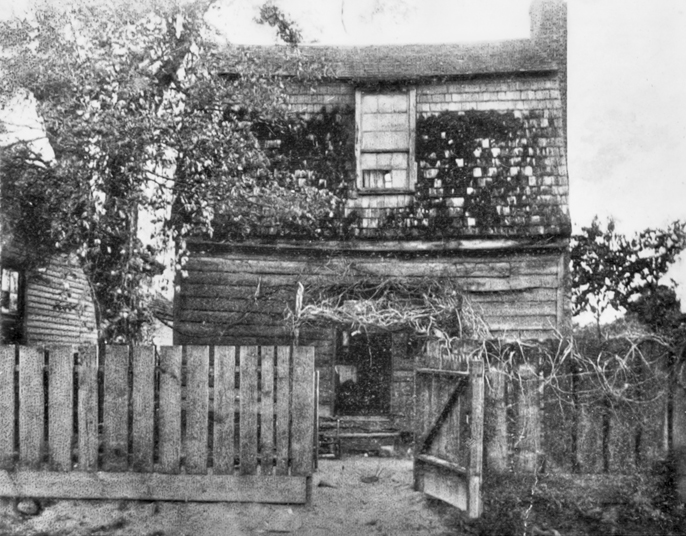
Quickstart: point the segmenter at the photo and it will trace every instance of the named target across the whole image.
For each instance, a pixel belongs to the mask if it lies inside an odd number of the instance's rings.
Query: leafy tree
[[[116,4],[75,0],[65,6],[39,5],[31,18],[0,23],[0,48],[1,94],[8,96],[23,88],[35,95],[56,160],[46,162],[26,145],[14,145],[2,154],[2,234],[14,236],[38,264],[54,252],[77,252],[95,291],[102,339],[109,341],[138,341],[151,318],[149,280],[162,269],[161,256],[172,244],[176,249],[176,269],[182,268],[186,237],[213,237],[219,225],[228,225],[244,238],[258,232],[251,216],[267,207],[276,207],[275,224],[293,227],[315,236],[339,200],[324,189],[293,186],[292,176],[275,172],[252,127],[257,123],[282,122],[286,116],[284,82],[272,65],[262,63],[245,48],[220,49],[204,17],[211,2],[204,0],[187,2],[123,1]],[[283,47],[278,66],[296,74],[295,83],[306,83],[323,73],[323,66],[303,61],[296,47]],[[293,45],[300,34],[276,7],[262,9],[262,22],[271,25]],[[143,213],[154,227],[154,240],[145,244],[137,236]],[[239,76],[224,76],[228,56]]]
[[[678,311],[678,304],[673,290],[660,283],[678,254],[686,247],[686,225],[678,221],[674,222],[665,229],[647,229],[630,238],[616,232],[614,223],[611,219],[605,227],[595,218],[590,227],[582,228],[582,233],[573,237],[571,254],[572,268],[572,293],[573,313],[576,315],[584,311],[590,311],[594,316],[599,331],[602,313],[609,309],[636,314],[651,327],[656,327],[660,324],[655,307],[659,304],[666,305],[668,301]]]

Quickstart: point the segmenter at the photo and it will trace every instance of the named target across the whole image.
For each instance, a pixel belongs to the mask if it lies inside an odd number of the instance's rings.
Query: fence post
[[[501,364],[490,367],[487,373],[489,386],[486,390],[487,406],[487,416],[486,420],[488,428],[486,446],[486,455],[487,467],[497,473],[506,472],[508,463],[507,426],[507,412],[505,396],[505,387],[506,375]]]
[[[686,375],[685,370],[686,366],[682,364],[682,366],[675,367],[676,381],[674,387],[672,405],[673,403],[672,418],[672,447],[677,490],[679,498],[682,502],[686,502]]]
[[[515,445],[515,467],[518,472],[531,473],[536,471],[538,464],[538,456],[541,446],[540,436],[541,430],[540,409],[538,391],[539,381],[532,365],[528,364],[521,364],[518,369],[520,385],[518,396],[517,429],[517,439]]]
[[[483,451],[484,394],[484,365],[482,361],[472,360],[470,366],[471,411],[468,483],[468,518],[478,518],[482,512],[481,487],[482,477]]]

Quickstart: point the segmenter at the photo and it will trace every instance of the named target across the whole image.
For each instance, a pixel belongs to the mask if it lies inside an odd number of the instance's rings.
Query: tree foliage
[[[645,324],[655,328],[664,326],[667,316],[671,316],[673,322],[680,323],[679,304],[673,289],[664,285],[662,281],[670,266],[686,246],[686,224],[676,221],[664,229],[647,229],[630,238],[617,232],[611,219],[604,227],[595,217],[590,227],[583,228],[581,233],[573,237],[571,253],[573,283],[572,288],[573,313],[576,315],[584,311],[590,311],[599,325],[602,314],[609,309],[636,314]],[[661,307],[671,307],[671,312],[659,312]]]
[[[288,175],[276,172],[252,128],[258,122],[279,122],[286,117],[284,82],[275,71],[241,47],[220,48],[204,18],[211,1],[203,0],[187,2],[128,1],[95,3],[77,0],[58,7],[47,4],[37,7],[32,18],[11,20],[0,25],[1,94],[8,96],[21,89],[30,91],[36,97],[56,159],[47,162],[22,144],[4,150],[2,161],[2,232],[20,242],[36,263],[59,251],[78,252],[99,304],[101,334],[104,340],[137,341],[142,335],[142,326],[151,320],[149,278],[161,270],[160,257],[173,243],[178,251],[176,269],[182,268],[185,239],[191,236],[213,237],[216,222],[230,220],[248,237],[253,231],[250,215],[267,207],[277,207],[276,225],[317,227],[318,220],[329,217],[336,196],[308,185],[295,189]],[[305,83],[318,77],[323,66],[304,62],[296,47],[283,47],[280,66],[296,74],[296,82]],[[262,20],[294,44],[300,34],[274,6],[262,10]],[[154,240],[142,241],[138,236],[144,220],[153,230]],[[225,76],[227,57],[232,57],[234,76]]]

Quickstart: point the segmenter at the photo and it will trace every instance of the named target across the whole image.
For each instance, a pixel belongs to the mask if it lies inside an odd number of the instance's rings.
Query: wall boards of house
[[[209,246],[207,250],[197,245],[185,268],[189,276],[182,279],[175,303],[175,344],[278,345],[291,343],[294,335],[286,318],[288,309],[294,309],[299,284],[306,285],[322,278],[334,278],[343,270],[378,278],[401,277],[405,278],[452,277],[464,289],[474,308],[488,325],[494,337],[531,339],[552,337],[557,329],[564,331],[569,317],[565,298],[566,278],[566,256],[564,248],[532,252],[505,252],[497,254],[390,255],[351,255],[339,257],[317,253],[288,253],[262,248],[236,247],[220,248]],[[338,364],[336,355],[338,331],[336,326],[301,327],[297,335],[299,344],[316,347],[316,366],[320,373],[321,406],[324,414],[332,406],[334,394],[334,366]],[[391,338],[393,378],[391,390],[391,413],[400,400],[410,396],[413,370],[407,355],[407,340],[399,335]]]

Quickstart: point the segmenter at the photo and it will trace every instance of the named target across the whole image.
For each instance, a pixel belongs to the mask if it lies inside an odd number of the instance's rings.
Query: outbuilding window
[[[23,272],[12,268],[2,267],[0,275],[0,341],[4,344],[20,343],[22,341],[23,307],[24,298],[23,293],[24,281]]]
[[[410,89],[405,91],[381,92],[369,92],[360,90],[356,91],[357,153],[357,186],[360,193],[395,193],[413,191],[416,180],[416,167],[414,154],[416,113],[416,89]]]

